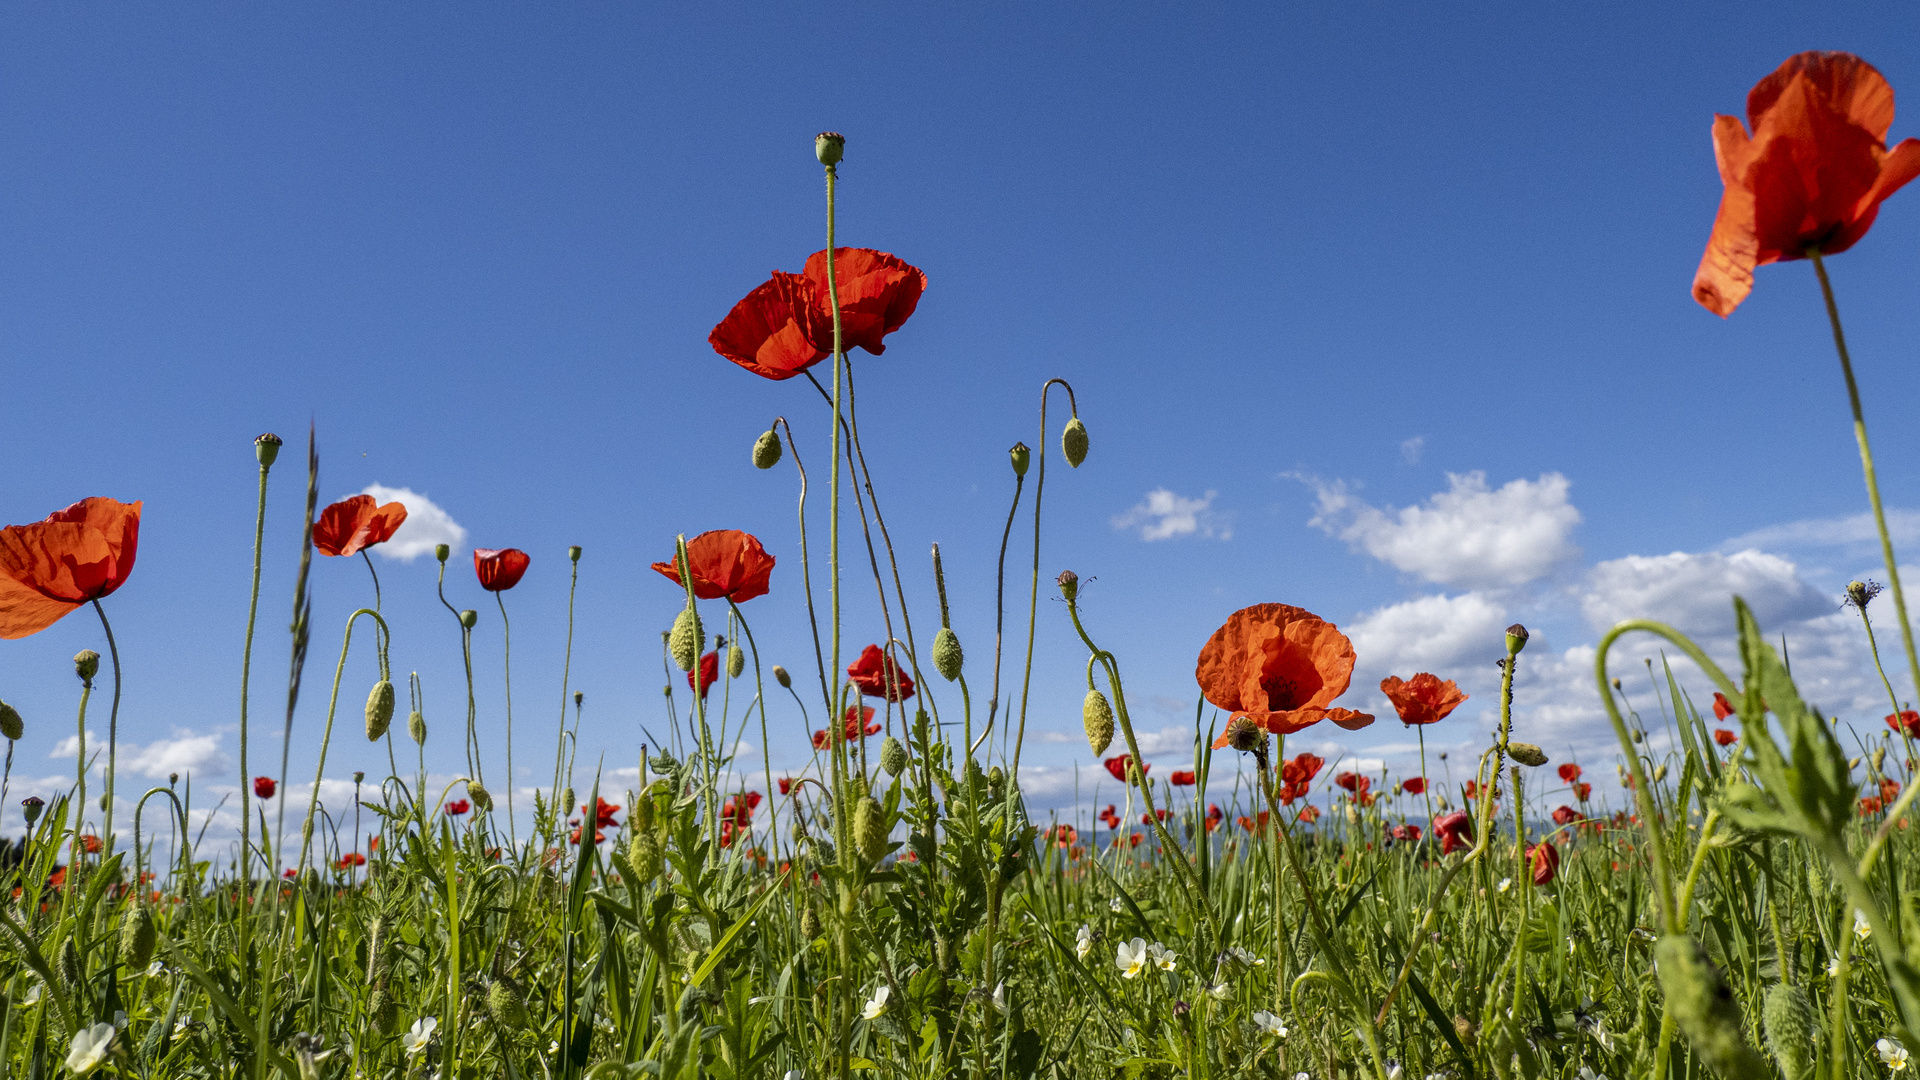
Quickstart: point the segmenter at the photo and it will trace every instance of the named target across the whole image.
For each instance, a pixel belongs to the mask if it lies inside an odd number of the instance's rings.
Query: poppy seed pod
[[[1548,757],[1541,748],[1534,744],[1510,741],[1507,746],[1507,753],[1515,762],[1532,767],[1538,767],[1547,763]]]
[[[690,604],[677,615],[668,638],[669,652],[677,666],[683,671],[692,672],[705,645],[704,630],[696,610]]]
[[[1530,636],[1528,631],[1522,624],[1516,623],[1509,626],[1506,631],[1506,647],[1509,655],[1516,655],[1523,650]]]
[[[27,824],[31,826],[36,822],[44,807],[44,800],[36,796],[30,796],[21,803],[23,816]]]
[[[937,634],[933,645],[932,656],[936,671],[949,682],[957,679],[962,671],[964,659],[962,647],[955,633],[948,627],[943,626]]]
[[[98,672],[100,661],[99,653],[90,650],[83,650],[75,655],[74,662],[76,675],[85,683],[89,685]]]
[[[1077,599],[1078,583],[1077,574],[1069,570],[1061,572],[1056,579],[1056,583],[1064,599],[1071,601]]]
[[[256,438],[255,442],[256,454],[257,459],[263,468],[270,467],[275,461],[280,448],[283,444],[283,440],[274,433],[264,433]]]
[[[1083,720],[1089,745],[1094,755],[1099,756],[1111,745],[1115,727],[1114,712],[1108,699],[1098,689],[1089,689],[1083,703]]]
[[[568,553],[570,561],[577,564],[582,554],[582,548],[578,545],[573,545],[568,548]]]
[[[783,446],[775,430],[770,429],[758,437],[752,450],[752,463],[758,469],[765,470],[774,467],[783,457]]]
[[[16,741],[22,737],[24,729],[23,720],[18,711],[11,705],[0,700],[0,735],[4,735],[9,741]]]
[[[1816,1055],[1816,1044],[1819,1022],[1810,999],[1801,988],[1785,983],[1776,983],[1766,993],[1763,1006],[1763,1025],[1767,1044],[1787,1080],[1800,1080],[1811,1075]]]
[[[857,846],[862,857],[870,863],[876,863],[886,854],[890,829],[885,812],[877,800],[869,795],[859,799],[854,818],[854,828]]]
[[[418,711],[411,711],[408,718],[408,732],[413,741],[418,745],[423,745],[427,734],[427,730],[423,714]]]
[[[459,613],[459,621],[462,626],[467,629],[473,629],[477,624],[477,611],[470,609],[466,609]]]
[[[121,960],[129,970],[145,969],[152,955],[157,939],[157,930],[150,908],[145,903],[136,903],[122,922],[119,946]]]
[[[1017,478],[1024,477],[1030,467],[1031,450],[1022,442],[1017,442],[1009,451],[1010,463]]]
[[[783,666],[775,665],[772,669],[773,676],[778,684],[783,688],[791,688],[791,677],[789,673]]]
[[[1721,1075],[1758,1077],[1769,1073],[1766,1061],[1744,1042],[1744,1025],[1738,1003],[1723,973],[1713,964],[1703,949],[1685,935],[1670,934],[1657,941],[1654,952],[1658,979],[1677,1024],[1688,1037],[1693,1052]]]
[[[737,678],[741,676],[744,670],[745,658],[744,652],[737,644],[729,645],[727,660],[727,672],[730,678]]]
[[[493,800],[489,791],[480,783],[476,781],[468,781],[467,786],[468,793],[475,808],[481,812],[490,812],[493,808]]]
[[[880,764],[890,775],[899,776],[906,768],[909,762],[909,755],[905,747],[898,738],[888,735],[883,742],[880,755]]]
[[[504,975],[492,982],[488,989],[486,1001],[488,1013],[495,1022],[506,1028],[517,1029],[523,1025],[527,1015],[524,1002],[516,987]]]
[[[1088,433],[1082,421],[1077,416],[1069,421],[1062,433],[1062,451],[1070,466],[1078,468],[1085,459],[1088,451]]]
[[[1266,733],[1257,723],[1245,716],[1232,718],[1224,733],[1225,745],[1239,752],[1251,752],[1265,742]]]
[[[383,679],[371,689],[365,708],[365,729],[369,742],[377,741],[385,735],[389,729],[395,710],[395,690],[391,681]]]
[[[448,561],[451,551],[450,545],[442,543],[435,546],[435,554],[437,561],[443,564]]]
[[[817,160],[825,166],[831,168],[837,165],[843,158],[845,139],[842,134],[835,132],[821,132],[816,137],[815,147]]]

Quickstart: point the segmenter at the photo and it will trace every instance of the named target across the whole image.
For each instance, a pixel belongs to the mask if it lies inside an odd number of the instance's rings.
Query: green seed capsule
[[[758,438],[753,448],[752,459],[755,468],[763,470],[770,469],[781,460],[783,452],[782,444],[775,430],[770,429]]]
[[[690,605],[681,611],[676,618],[668,639],[669,652],[677,666],[683,671],[692,671],[697,663],[700,653],[704,650],[705,638],[704,630],[696,610]]]
[[[1764,1058],[1744,1042],[1744,1028],[1740,1008],[1724,975],[1694,941],[1683,935],[1668,935],[1656,942],[1655,957],[1659,981],[1680,1029],[1687,1035],[1693,1052],[1721,1075],[1731,1077],[1759,1077],[1769,1073]]]
[[[727,660],[727,671],[730,678],[739,678],[744,671],[745,653],[738,645],[729,645]]]
[[[1515,761],[1521,764],[1532,767],[1538,767],[1547,763],[1548,757],[1541,748],[1534,744],[1518,742],[1509,742],[1507,748],[1508,755]]]
[[[860,799],[854,816],[854,829],[859,852],[869,863],[876,863],[885,856],[888,848],[888,840],[891,829],[884,810],[875,798],[867,796]]]
[[[16,741],[22,737],[24,728],[23,720],[19,712],[10,704],[0,701],[0,735],[4,735],[7,739]]]
[[[144,969],[150,960],[157,941],[157,929],[150,909],[146,904],[136,902],[134,909],[123,919],[120,938],[120,955],[124,966],[130,972]]]
[[[1083,720],[1088,741],[1094,755],[1101,755],[1111,744],[1114,735],[1115,721],[1113,710],[1107,698],[1098,689],[1090,689],[1086,695],[1083,705]]]
[[[909,753],[897,737],[889,735],[884,740],[880,754],[880,764],[890,775],[899,776],[906,768],[909,763]]]
[[[427,729],[423,714],[417,710],[409,713],[408,724],[408,731],[411,738],[418,745],[423,745],[427,734]]]
[[[1766,1041],[1787,1080],[1801,1080],[1811,1075],[1815,1064],[1818,1020],[1811,1001],[1801,988],[1784,983],[1776,983],[1768,991],[1764,999],[1763,1016]]]
[[[1062,451],[1071,467],[1079,467],[1085,459],[1088,451],[1088,434],[1084,424],[1078,417],[1074,417],[1066,426],[1062,435]]]
[[[963,651],[956,634],[948,627],[942,627],[937,634],[933,645],[932,656],[936,671],[949,682],[957,679],[961,673],[964,661]]]
[[[369,742],[377,741],[388,732],[395,709],[395,690],[391,681],[383,679],[374,686],[368,697],[365,710],[365,729]]]
[[[508,1029],[519,1029],[525,1022],[527,1014],[524,1002],[516,987],[503,975],[492,982],[488,989],[486,1000],[488,1012],[495,1022]]]

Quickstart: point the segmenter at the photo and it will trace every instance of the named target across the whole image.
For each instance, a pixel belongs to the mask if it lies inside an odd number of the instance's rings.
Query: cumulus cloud
[[[1807,548],[1811,547],[1878,548],[1879,535],[1871,513],[1862,513],[1857,515],[1828,518],[1806,519],[1761,528],[1731,539],[1718,548],[1723,552],[1736,552],[1751,548],[1756,549]],[[1910,545],[1920,540],[1920,511],[1888,509],[1887,520],[1890,535],[1895,544]]]
[[[1383,607],[1361,618],[1347,629],[1363,671],[1408,676],[1418,671],[1446,672],[1451,667],[1499,657],[1504,651],[1504,628],[1508,621],[1506,608],[1482,594],[1470,592],[1455,596],[1429,595]]]
[[[1344,483],[1297,476],[1317,489],[1316,514],[1308,523],[1399,569],[1440,585],[1479,589],[1518,586],[1537,579],[1580,554],[1570,537],[1582,516],[1568,500],[1569,480],[1559,473],[1545,473],[1536,480],[1516,479],[1497,489],[1489,488],[1484,471],[1449,475],[1450,490],[1432,495],[1424,504],[1397,509],[1373,507],[1352,493]]]
[[[1209,491],[1199,498],[1183,497],[1165,487],[1148,492],[1144,500],[1126,512],[1110,519],[1113,527],[1120,530],[1137,530],[1142,540],[1152,541],[1189,536],[1226,540],[1232,537],[1230,516],[1211,509],[1217,492]]]
[[[360,492],[371,496],[379,503],[398,501],[407,507],[408,517],[390,540],[371,549],[388,559],[400,561],[411,561],[423,555],[432,553],[437,545],[444,543],[458,550],[468,534],[448,513],[425,496],[406,488],[395,488],[375,483]]]
[[[229,761],[222,749],[223,738],[216,734],[204,734],[185,729],[175,729],[173,737],[156,741],[144,746],[122,746],[121,767],[155,780],[164,779],[175,773],[188,776],[210,772],[224,773]]]
[[[1725,634],[1732,629],[1731,597],[1744,596],[1763,626],[1815,618],[1834,611],[1838,602],[1800,579],[1795,563],[1781,556],[1750,549],[1731,554],[1675,552],[1659,556],[1631,556],[1599,563],[1588,573],[1580,602],[1583,614],[1597,631],[1628,619],[1645,618],[1666,622],[1689,634]]]

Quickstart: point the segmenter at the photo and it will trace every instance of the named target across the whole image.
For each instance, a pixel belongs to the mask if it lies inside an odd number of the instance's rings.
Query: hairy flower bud
[[[1089,745],[1094,755],[1099,756],[1110,746],[1114,735],[1115,719],[1112,707],[1107,698],[1098,689],[1089,689],[1083,703],[1083,720]]]
[[[83,683],[90,686],[93,679],[98,673],[100,662],[100,656],[96,651],[90,650],[83,650],[75,655],[74,662],[76,675],[81,679]]]
[[[816,137],[816,157],[819,162],[830,169],[835,166],[843,159],[845,139],[842,134],[835,132],[821,132]]]
[[[1510,741],[1507,746],[1507,755],[1520,764],[1532,767],[1538,767],[1546,764],[1549,759],[1542,749],[1536,745],[1528,743]]]
[[[705,636],[703,627],[695,609],[690,604],[677,615],[668,638],[669,651],[676,665],[683,671],[692,671],[697,663],[700,653],[704,650]]]
[[[284,441],[274,433],[264,433],[255,439],[256,456],[259,463],[263,468],[268,468],[273,464]]]
[[[147,966],[157,941],[157,930],[150,908],[146,904],[137,902],[122,920],[119,946],[121,960],[129,971],[141,970]]]
[[[418,745],[423,745],[427,734],[427,729],[423,714],[418,711],[411,711],[408,718],[408,732],[413,741]]]
[[[660,840],[650,827],[636,827],[629,840],[628,855],[629,863],[639,879],[635,885],[646,885],[659,876],[664,866],[664,853]]]
[[[1509,655],[1517,655],[1525,646],[1530,636],[1528,631],[1522,624],[1516,623],[1509,626],[1506,631],[1506,647]]]
[[[372,1024],[376,1031],[385,1036],[391,1036],[397,1028],[399,1014],[397,1002],[385,986],[378,986],[369,999],[369,1014]]]
[[[1763,1008],[1763,1019],[1766,1042],[1787,1080],[1801,1080],[1811,1075],[1816,1057],[1816,1044],[1819,1022],[1811,1001],[1801,988],[1784,983],[1775,983],[1766,993]]]
[[[391,681],[382,679],[371,689],[365,708],[365,731],[370,742],[377,741],[387,734],[395,711],[395,690]]]
[[[1871,755],[1872,766],[1875,773],[1882,773],[1887,749],[1883,746],[1875,748]],[[5,715],[4,706],[0,704],[0,722],[4,722]]]
[[[470,780],[467,784],[468,793],[475,808],[481,812],[490,812],[493,808],[493,800],[489,791],[479,782]]]
[[[1088,451],[1088,432],[1082,421],[1076,416],[1069,421],[1062,433],[1062,451],[1070,466],[1077,468],[1084,462]]]
[[[765,470],[773,467],[781,460],[783,453],[783,445],[775,430],[770,429],[756,439],[752,453],[752,463],[758,469]]]
[[[571,807],[575,806],[576,791],[570,786],[563,789],[559,806],[562,811],[567,812],[571,812]]]
[[[82,989],[84,970],[82,960],[76,947],[74,935],[69,934],[66,939],[59,953],[57,963],[57,973],[63,984],[71,990],[78,991]]]
[[[806,903],[802,911],[800,922],[800,932],[803,940],[811,941],[818,937],[820,932],[820,921],[815,909],[811,903]]]
[[[883,742],[880,754],[880,764],[890,775],[898,776],[904,771],[909,763],[909,753],[898,738],[888,735]]]
[[[1022,442],[1017,442],[1009,449],[1009,457],[1012,468],[1017,478],[1025,476],[1030,466],[1031,450]]]
[[[16,741],[22,737],[24,729],[23,719],[18,711],[10,704],[0,701],[0,735],[4,735],[9,741]]]
[[[1670,934],[1657,941],[1654,952],[1659,982],[1680,1029],[1687,1035],[1693,1052],[1723,1077],[1760,1077],[1769,1072],[1765,1059],[1745,1043],[1740,1008],[1724,975],[1694,941],[1684,935]]]
[[[1654,783],[1660,783],[1664,780],[1668,772],[1668,767],[1666,763],[1661,763],[1654,771],[1652,775],[1652,779]]]
[[[858,801],[853,822],[857,847],[862,857],[871,863],[877,863],[887,852],[890,824],[887,820],[885,812],[877,800],[870,796],[865,796]]]
[[[527,1015],[523,997],[511,980],[503,975],[492,982],[488,989],[486,1000],[487,1011],[493,1020],[504,1028],[517,1029],[524,1025]]]
[[[792,684],[791,677],[787,669],[780,665],[774,665],[772,669],[773,676],[778,684],[783,688],[790,688]]]
[[[937,633],[933,644],[932,655],[934,665],[937,672],[949,682],[958,678],[963,668],[964,657],[962,648],[956,634],[948,627],[943,626]]]
[[[728,647],[727,662],[727,672],[730,678],[739,678],[743,673],[745,661],[745,653],[737,644],[733,644]]]

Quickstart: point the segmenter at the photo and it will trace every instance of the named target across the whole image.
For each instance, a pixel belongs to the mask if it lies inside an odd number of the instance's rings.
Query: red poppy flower
[[[1441,851],[1443,855],[1470,846],[1474,840],[1473,824],[1470,816],[1465,810],[1459,810],[1441,816],[1433,822],[1434,833],[1440,837],[1442,845]]]
[[[622,808],[617,804],[612,804],[602,798],[597,800],[596,823],[596,828],[617,827],[618,823],[614,817]],[[583,804],[580,809],[583,816],[587,814],[589,808]]]
[[[831,354],[832,336],[831,315],[827,312],[825,328],[817,326],[813,284],[803,275],[774,271],[769,280],[749,292],[710,333],[709,344],[721,355],[752,372],[776,381],[794,377]]]
[[[1380,684],[1381,689],[1394,706],[1403,724],[1413,725],[1431,724],[1443,719],[1468,698],[1453,681],[1440,679],[1429,673],[1421,672],[1408,681],[1393,676],[1383,679]]]
[[[1591,784],[1587,783],[1577,783],[1572,785],[1572,790],[1575,795],[1577,800],[1584,802],[1588,800],[1591,793]]]
[[[1564,826],[1580,819],[1582,815],[1572,807],[1563,805],[1555,809],[1552,813],[1552,818],[1556,825]]]
[[[269,799],[275,795],[277,788],[277,783],[272,777],[260,776],[253,780],[253,790],[256,797],[262,799]]]
[[[1889,728],[1897,732],[1903,732],[1908,736],[1920,738],[1920,711],[1904,710],[1895,715],[1889,715],[1884,719]]]
[[[518,549],[474,549],[473,556],[476,573],[483,588],[496,593],[511,589],[518,584],[530,564],[530,556]]]
[[[1298,820],[1306,822],[1310,824],[1318,820],[1321,815],[1320,809],[1312,805],[1307,805],[1299,812]],[[1264,827],[1267,817],[1267,812],[1262,811],[1260,815],[1261,822]]]
[[[39,523],[0,529],[0,639],[18,639],[43,630],[79,606],[112,594],[126,579],[135,564],[142,502],[125,504],[109,498],[92,497],[55,512]]]
[[[450,800],[445,807],[447,814],[454,816],[462,816],[469,812],[472,807],[467,799]]]
[[[811,739],[812,747],[816,750],[825,749],[828,744],[828,732],[824,729],[813,731]]]
[[[1736,742],[1738,737],[1733,731],[1725,729],[1716,729],[1712,732],[1715,743],[1722,747],[1730,746]]]
[[[753,808],[744,798],[730,797],[724,802],[720,816],[724,822],[742,830],[750,828]]]
[[[1900,783],[1888,778],[1881,780],[1878,786],[1882,801],[1889,805],[1896,801],[1902,790]]]
[[[1868,796],[1860,799],[1858,803],[1860,816],[1864,817],[1879,813],[1883,808],[1883,802],[1879,797]]]
[[[1716,721],[1723,721],[1736,714],[1736,709],[1722,692],[1715,692],[1713,696],[1712,710]]]
[[[1370,789],[1371,781],[1369,777],[1351,772],[1341,772],[1335,776],[1335,785],[1357,795],[1364,794]]]
[[[374,835],[369,838],[369,850],[378,852],[380,844],[380,836]]]
[[[876,355],[884,353],[884,336],[899,329],[913,314],[928,282],[923,272],[890,254],[865,248],[839,248],[834,250],[834,283],[840,309],[843,352],[858,346]],[[824,249],[808,258],[803,274],[812,284],[817,305],[815,320],[816,326],[824,319],[829,344],[832,330],[827,255]]]
[[[849,705],[844,715],[845,737],[848,741],[878,733],[882,727],[880,723],[871,722],[875,712],[874,708],[855,705]]]
[[[1309,752],[1304,752],[1283,763],[1281,770],[1282,780],[1289,784],[1306,784],[1311,782],[1324,765],[1323,759]]]
[[[1421,829],[1417,826],[1409,824],[1403,824],[1393,828],[1389,833],[1394,840],[1411,843],[1417,842],[1421,839],[1422,833]]]
[[[696,671],[687,671],[687,678],[690,688],[696,689],[703,700],[707,697],[713,683],[718,679],[719,661],[717,652],[709,652],[701,657],[697,667],[698,685],[695,681]]]
[[[1535,886],[1544,886],[1554,881],[1560,862],[1560,854],[1557,847],[1550,842],[1544,841],[1530,847],[1527,853],[1532,865],[1532,880]]]
[[[364,855],[356,852],[351,852],[343,855],[336,864],[336,868],[344,870],[364,865],[367,861]]]
[[[876,645],[869,644],[862,652],[859,658],[847,668],[848,677],[864,696],[882,698],[891,702],[905,701],[914,695],[914,685],[910,677]]]
[[[1572,783],[1578,780],[1582,774],[1582,770],[1577,764],[1565,763],[1558,767],[1557,773],[1564,782]]]
[[[793,777],[781,777],[777,780],[779,793],[784,796],[790,794],[793,782]]]
[[[327,506],[315,521],[313,527],[313,543],[316,550],[327,556],[350,556],[364,549],[389,540],[407,517],[407,506],[397,501],[378,506],[372,496],[361,493]]]
[[[1424,777],[1415,777],[1404,781],[1401,786],[1406,793],[1413,795],[1419,795],[1424,794],[1426,787],[1426,781]]]
[[[695,596],[700,599],[728,599],[739,604],[768,593],[770,577],[776,561],[750,533],[731,529],[703,532],[686,542],[690,576]],[[673,561],[651,563],[654,569],[677,584],[682,580]]]
[[[1327,718],[1350,731],[1372,724],[1372,715],[1327,706],[1348,688],[1355,659],[1351,643],[1335,626],[1302,609],[1282,604],[1262,604],[1236,611],[1204,646],[1197,663],[1196,678],[1207,700],[1237,716],[1246,716],[1270,732],[1289,735]],[[1213,746],[1226,746],[1224,732]]]
[[[571,830],[569,838],[571,844],[576,845],[580,844],[583,832],[583,826],[576,826]],[[594,844],[599,844],[604,843],[605,837],[603,832],[596,830],[594,834]]]
[[[1141,819],[1141,824],[1151,825],[1157,816],[1158,820],[1164,821],[1169,819],[1171,815],[1170,811],[1166,809],[1159,809],[1153,813],[1143,813]]]
[[[87,834],[80,838],[85,852],[89,854],[98,854],[102,849],[102,841],[97,835]]]
[[[1196,772],[1186,770],[1177,770],[1171,773],[1169,780],[1172,786],[1193,786],[1196,782]]]
[[[1716,115],[1713,131],[1716,159],[1725,188],[1711,236],[1694,281],[1694,299],[1717,314],[1727,317],[1750,292],[1755,266],[1805,257],[1810,246],[1827,255],[1844,252],[1868,232],[1883,201],[1920,173],[1920,140],[1908,139],[1889,151],[1884,143],[1894,117],[1894,93],[1880,72],[1855,55],[1836,52],[1804,52],[1790,58],[1752,89],[1746,103],[1751,136],[1737,117]]]
[[[1102,760],[1107,771],[1117,780],[1126,782],[1128,778],[1128,764],[1130,755],[1122,754]],[[1150,764],[1136,762],[1135,767],[1140,776],[1144,777],[1150,769]]]
[[[1137,833],[1129,834],[1127,839],[1130,847],[1137,848],[1143,840],[1143,836]]]

